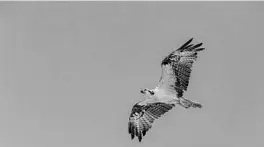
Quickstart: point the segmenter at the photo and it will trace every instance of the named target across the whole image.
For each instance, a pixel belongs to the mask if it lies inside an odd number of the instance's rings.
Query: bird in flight
[[[156,118],[157,119],[170,110],[177,104],[185,108],[191,108],[189,107],[198,108],[202,108],[202,105],[200,103],[189,100],[183,97],[183,93],[188,90],[187,89],[189,82],[192,67],[194,62],[196,61],[198,53],[206,48],[201,48],[202,43],[196,44],[191,44],[193,38],[187,41],[187,42],[164,58],[161,63],[162,72],[160,77],[159,82],[155,89],[142,89],[140,92],[147,98],[137,103],[133,106],[132,111],[129,117],[128,127],[128,131],[131,136],[133,140],[135,136],[138,137],[139,142],[141,142],[143,136],[145,136],[147,131],[152,127],[152,124]]]

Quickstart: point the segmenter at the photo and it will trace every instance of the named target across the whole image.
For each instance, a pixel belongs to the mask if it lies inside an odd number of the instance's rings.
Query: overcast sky
[[[264,20],[264,2],[258,2],[52,2],[0,2],[0,82],[0,112],[0,147],[132,147],[138,146],[145,147],[177,146],[190,147],[221,147],[225,146],[240,147],[257,147],[264,146],[263,140],[264,132],[263,84],[264,64],[263,56]],[[171,52],[173,48],[178,47],[194,36],[194,43],[203,42],[206,50],[199,54],[199,58],[194,66],[188,91],[184,93],[185,98],[197,101],[203,104],[203,109],[187,109],[177,106],[156,122],[140,144],[137,140],[131,140],[127,130],[128,117],[133,105],[144,98],[140,93],[140,89],[146,87],[151,89],[155,87],[161,74],[160,61]]]

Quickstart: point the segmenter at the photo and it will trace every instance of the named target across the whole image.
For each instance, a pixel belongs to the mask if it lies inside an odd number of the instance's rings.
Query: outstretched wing
[[[141,103],[139,102],[133,106],[131,114],[129,118],[128,127],[128,131],[130,135],[131,133],[131,139],[134,139],[135,136],[137,136],[140,143],[141,141],[143,136],[145,136],[147,131],[152,127],[152,124],[155,119],[157,119],[165,113],[172,109],[175,105],[174,104],[170,104],[159,102],[152,103],[150,104]]]
[[[186,42],[186,43],[163,59],[161,65],[162,69],[162,73],[159,82],[158,86],[156,88],[158,92],[160,88],[168,92],[172,92],[177,93],[178,98],[183,96],[183,92],[187,90],[188,85],[192,67],[197,58],[197,53],[200,51],[204,50],[204,48],[200,48],[202,45],[202,43],[196,44],[197,45],[190,44],[193,39],[192,37],[190,40]]]

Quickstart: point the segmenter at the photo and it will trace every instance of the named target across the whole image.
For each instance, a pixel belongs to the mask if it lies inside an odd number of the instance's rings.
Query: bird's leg
[[[196,102],[189,100],[185,99],[182,97],[180,98],[179,99],[179,104],[184,107],[186,108],[195,107],[193,108],[199,107],[197,108],[202,108],[202,105]]]
[[[191,106],[191,105],[192,104],[187,101],[185,100],[187,99],[181,98],[180,97],[179,104],[187,109]]]

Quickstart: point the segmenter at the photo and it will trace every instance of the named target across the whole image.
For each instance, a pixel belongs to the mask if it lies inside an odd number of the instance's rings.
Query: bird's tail
[[[187,108],[193,107],[194,108],[202,108],[202,105],[199,103],[186,99],[182,97],[181,97],[179,102],[181,102],[179,104],[184,107]]]

